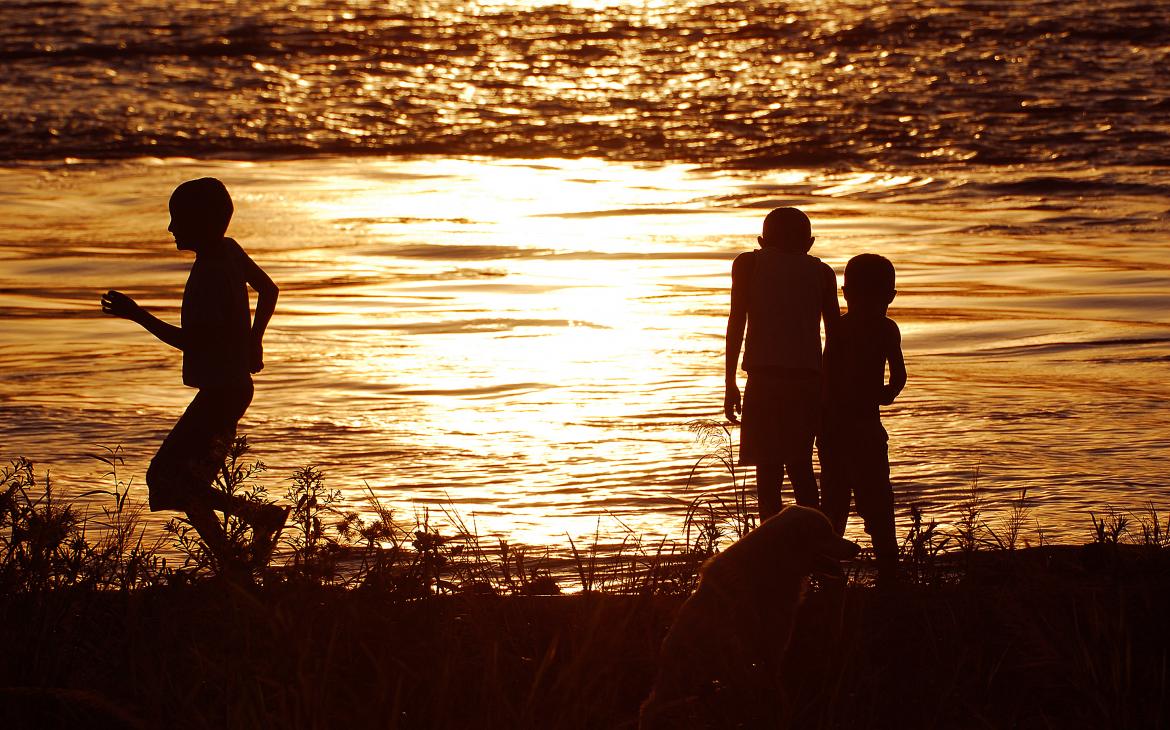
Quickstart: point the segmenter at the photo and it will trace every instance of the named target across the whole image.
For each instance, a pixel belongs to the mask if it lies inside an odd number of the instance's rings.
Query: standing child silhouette
[[[829,333],[839,317],[835,274],[829,266],[808,253],[814,241],[808,216],[796,208],[776,208],[765,217],[759,249],[738,255],[732,266],[731,300],[726,336],[724,412],[730,422],[738,423],[737,413],[742,413],[740,464],[756,466],[757,490],[761,522],[781,510],[783,477],[786,470],[798,504],[818,508],[818,491],[812,465],[812,450],[820,413],[821,377],[821,321]],[[741,344],[744,348],[743,368],[749,375],[742,401],[736,375]]]
[[[161,321],[123,293],[111,290],[102,297],[102,311],[138,323],[164,343],[183,351],[183,383],[199,390],[159,449],[146,474],[151,510],[182,510],[208,547],[222,560],[226,559],[227,536],[214,511],[236,514],[253,528],[252,563],[266,563],[289,511],[274,504],[259,504],[224,493],[211,485],[235,436],[236,426],[253,398],[252,374],[263,369],[262,339],[278,296],[278,287],[233,239],[224,237],[233,212],[232,200],[224,184],[215,178],[203,178],[179,184],[170,198],[170,226],[178,249],[196,253],[183,295],[180,327]],[[247,284],[258,292],[255,319],[250,318]]]
[[[895,295],[895,269],[889,260],[876,254],[861,254],[848,261],[843,289],[848,308],[827,338],[824,355],[825,385],[825,414],[818,446],[822,470],[822,508],[840,535],[844,533],[852,496],[872,542],[881,582],[896,580],[898,555],[888,454],[888,437],[880,418],[880,406],[891,404],[906,384],[907,377],[897,324],[887,316],[887,310]],[[890,379],[886,384],[887,365]]]

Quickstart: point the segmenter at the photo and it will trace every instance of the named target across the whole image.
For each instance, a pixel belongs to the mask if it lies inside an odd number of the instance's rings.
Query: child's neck
[[[197,257],[202,256],[216,256],[224,250],[224,242],[225,238],[222,236],[217,238],[210,238],[202,242],[194,249]]]

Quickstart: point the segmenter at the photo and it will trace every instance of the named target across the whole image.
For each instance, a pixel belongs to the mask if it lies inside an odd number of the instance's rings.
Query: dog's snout
[[[860,551],[860,546],[856,543],[844,538],[839,538],[836,554],[836,557],[841,560],[853,559]]]
[[[814,555],[811,568],[811,572],[823,575],[842,577],[843,571],[839,561],[853,559],[860,552],[860,546],[849,540],[835,536],[832,540]]]

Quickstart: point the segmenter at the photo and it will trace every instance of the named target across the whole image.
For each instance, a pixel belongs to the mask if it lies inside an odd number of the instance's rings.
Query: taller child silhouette
[[[726,336],[725,386],[724,411],[730,422],[738,423],[737,413],[742,413],[740,465],[756,465],[757,489],[761,522],[780,511],[782,478],[787,470],[798,505],[818,507],[818,491],[812,464],[812,451],[819,418],[821,386],[821,320],[829,333],[840,315],[835,274],[827,264],[808,254],[814,241],[808,216],[796,208],[777,208],[765,216],[759,249],[738,255],[733,264],[730,308]],[[736,377],[739,354],[747,328],[742,367],[749,374],[742,402]]]

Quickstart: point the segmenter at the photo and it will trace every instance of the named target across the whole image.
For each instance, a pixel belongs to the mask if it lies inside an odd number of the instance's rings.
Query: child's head
[[[169,205],[171,220],[168,230],[173,232],[178,249],[194,250],[208,241],[217,241],[223,238],[234,210],[230,195],[222,182],[214,178],[206,177],[181,183],[171,195]]]
[[[864,311],[885,313],[886,309],[895,297],[895,269],[889,260],[877,254],[866,253],[853,257],[847,264],[845,270],[843,292],[850,311]]]
[[[811,234],[811,223],[806,214],[796,208],[786,207],[772,210],[764,219],[762,235],[758,239],[761,247],[772,247],[789,252],[806,253],[811,249],[814,239]]]

